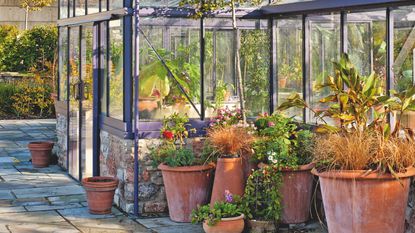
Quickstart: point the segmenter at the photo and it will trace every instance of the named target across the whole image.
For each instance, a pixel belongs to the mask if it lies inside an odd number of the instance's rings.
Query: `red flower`
[[[163,130],[163,134],[162,132],[164,138],[169,139],[167,140],[172,140],[174,139],[174,135],[173,132],[166,130],[164,132]]]

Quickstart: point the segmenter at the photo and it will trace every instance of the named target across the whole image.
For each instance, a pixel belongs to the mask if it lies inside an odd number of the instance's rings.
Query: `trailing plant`
[[[250,219],[265,221],[273,221],[278,222],[281,215],[281,209],[282,211],[280,189],[282,182],[282,176],[277,166],[269,165],[255,171],[249,176],[245,189],[244,195],[242,199],[242,208],[245,215]]]
[[[267,115],[269,114],[262,114],[255,122],[258,137],[253,144],[254,155],[253,159],[257,161],[278,166],[281,168],[292,168],[294,169],[301,165],[307,164],[311,162],[312,154],[311,152],[313,147],[313,134],[308,130],[301,129],[292,119],[279,114]]]
[[[239,196],[231,194],[228,190],[225,193],[225,200],[227,201],[221,202],[215,202],[212,208],[209,204],[207,205],[201,206],[196,209],[192,211],[192,224],[200,223],[205,221],[209,226],[213,226],[217,224],[222,218],[226,218],[237,217],[242,215],[242,210],[240,206],[241,204],[241,199]]]
[[[397,149],[403,146],[408,148],[410,152],[414,146],[414,132],[410,129],[401,127],[401,117],[404,113],[415,110],[415,87],[411,86],[402,92],[390,91],[390,96],[384,96],[380,86],[381,80],[373,73],[367,77],[360,76],[346,54],[344,54],[339,62],[335,62],[335,76],[328,78],[328,82],[320,87],[329,87],[332,93],[319,101],[330,104],[327,109],[316,111],[309,107],[307,103],[296,94],[291,95],[289,99],[278,108],[282,110],[294,107],[309,108],[322,123],[316,127],[316,132],[328,134],[318,138],[314,151],[316,155],[315,160],[320,163],[322,169],[357,169],[374,170],[393,174],[405,171],[406,167],[415,165],[415,157]],[[326,117],[333,119],[338,125],[330,125],[325,122]],[[391,126],[387,116],[395,116],[395,124]]]

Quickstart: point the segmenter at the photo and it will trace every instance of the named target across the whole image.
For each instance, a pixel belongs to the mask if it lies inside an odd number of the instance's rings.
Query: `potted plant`
[[[52,148],[53,150],[54,143],[52,142],[31,142],[27,145],[30,151],[32,160],[32,165],[36,168],[41,168],[48,167],[50,163]]]
[[[185,126],[189,120],[187,116],[182,116],[175,113],[163,120],[163,126],[161,130],[161,134],[164,142],[157,148],[152,151],[152,158],[155,163],[159,164],[158,168],[162,171],[163,180],[166,192],[170,218],[176,222],[191,222],[191,211],[199,205],[203,205],[209,202],[214,164],[206,164],[206,159],[195,155],[191,149],[185,148],[185,141],[189,133]]]
[[[250,154],[251,145],[253,138],[249,132],[248,128],[237,126],[238,125],[228,126],[224,125],[211,128],[208,131],[208,136],[207,141],[211,146],[213,152],[211,155],[217,161],[214,181],[211,200],[212,207],[217,202],[223,201],[224,199],[223,193],[227,190],[234,194],[242,196],[244,191],[245,183],[242,157],[245,155]]]
[[[88,177],[82,179],[82,184],[86,190],[88,207],[90,213],[99,215],[103,214],[107,214],[111,213],[114,195],[119,182],[118,178],[114,177],[104,177],[99,176],[95,177]]]
[[[328,109],[318,112],[310,108],[323,123],[327,117],[340,121],[339,126],[323,124],[317,126],[316,131],[321,134],[316,141],[314,152],[314,159],[318,165],[312,172],[319,177],[325,212],[329,232],[359,232],[398,233],[404,232],[405,218],[405,211],[407,204],[411,177],[415,176],[414,159],[415,144],[412,129],[402,129],[399,116],[392,127],[387,116],[394,115],[402,115],[406,112],[415,109],[415,87],[411,87],[399,93],[392,91],[390,96],[382,96],[380,81],[374,73],[368,77],[360,77],[347,55],[343,55],[340,61],[335,63],[335,77],[329,77],[327,83],[322,87],[329,87],[331,91],[330,95],[324,98],[319,102],[332,103]],[[287,102],[281,105],[280,109],[296,106],[303,107],[309,107],[298,95],[292,95]],[[384,112],[375,112],[374,108],[380,105],[384,105]]]
[[[282,210],[281,222],[285,224],[296,224],[305,222],[309,220],[309,216],[311,203],[313,182],[313,177],[310,171],[315,166],[312,162],[313,134],[308,130],[300,128],[292,119],[279,114],[268,115],[264,114],[257,118],[255,122],[258,136],[253,145],[254,153],[253,158],[263,167],[271,165],[277,166],[282,174],[282,183],[280,191],[282,196],[281,204]]]
[[[278,228],[278,224],[281,214],[281,199],[280,188],[282,181],[282,177],[278,167],[271,164],[253,172],[248,179],[245,189],[245,193],[242,199],[242,209],[247,218],[251,233],[267,233],[276,232]]]
[[[216,202],[212,207],[209,205],[200,206],[192,212],[192,223],[203,223],[203,228],[206,233],[241,233],[244,229],[244,215],[240,206],[241,201],[240,197],[229,192],[229,190],[225,190],[224,201]]]

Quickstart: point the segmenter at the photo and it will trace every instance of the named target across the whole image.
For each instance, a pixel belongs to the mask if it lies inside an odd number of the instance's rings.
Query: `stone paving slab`
[[[56,196],[63,195],[61,196],[67,195],[80,194],[84,193],[84,189],[81,186],[77,185],[70,185],[72,186],[68,186],[65,188],[57,187],[53,187],[35,188],[28,190],[16,189],[11,191],[16,195],[17,198],[32,198],[45,197]]]
[[[70,220],[68,221],[73,221],[81,219],[101,219],[114,218],[115,216],[114,214],[96,215],[90,214],[87,207],[81,207],[83,208],[65,209],[61,210],[57,210],[64,218]]]
[[[7,225],[7,228],[11,231],[9,232],[18,233],[32,233],[36,232],[49,233],[79,233],[80,231],[68,223],[52,224],[34,224],[20,223],[18,224],[11,224]]]
[[[40,211],[38,212],[32,212],[10,213],[4,213],[0,214],[0,225],[2,224],[17,223],[29,223],[40,224],[59,223],[66,222],[66,220],[59,215],[56,211]]]

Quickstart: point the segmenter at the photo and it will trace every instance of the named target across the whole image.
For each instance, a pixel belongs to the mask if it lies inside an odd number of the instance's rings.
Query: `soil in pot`
[[[110,177],[90,177],[82,179],[82,183],[86,191],[87,195],[87,199],[89,211],[92,214],[107,214],[111,213],[111,210],[113,202],[114,194],[119,182],[118,178]]]
[[[176,222],[191,222],[191,214],[192,210],[197,208],[198,205],[204,205],[208,203],[212,186],[213,170],[214,166],[213,164],[201,166],[175,167],[175,168],[162,164],[158,167],[162,172],[163,180],[166,192],[170,218]]]
[[[244,192],[245,184],[244,174],[243,163],[241,158],[219,158],[217,162],[214,181],[211,200],[210,204],[212,205],[216,202],[225,201],[225,191],[229,189],[230,193],[242,196]]]
[[[319,176],[326,218],[329,232],[342,233],[400,233],[404,232],[405,220],[405,212],[407,205],[410,182],[410,178],[415,175],[415,168],[409,168],[406,173],[397,174],[399,180],[391,175],[374,173],[365,176],[366,171],[338,171],[324,172],[320,173],[315,170],[311,171],[316,175]]]
[[[311,170],[314,166],[314,164],[307,164],[309,165],[304,165],[295,170],[290,170],[288,169],[282,170],[282,174],[283,178],[281,189],[282,201],[281,199],[282,211],[281,222],[285,224],[296,224],[303,223],[308,221],[310,216],[310,209],[313,190],[313,175],[311,174]]]
[[[27,145],[31,153],[32,163],[33,167],[38,168],[48,167],[50,163],[52,148],[53,150],[54,143],[52,142],[31,142]]]
[[[217,224],[213,226],[209,226],[205,221],[203,224],[203,228],[206,233],[241,233],[243,232],[245,223],[244,222],[244,215],[242,215],[237,217],[231,218],[222,218]]]
[[[253,233],[273,233],[278,232],[278,228],[277,224],[273,221],[269,221],[251,220],[247,220],[248,223],[250,231],[248,232]]]

